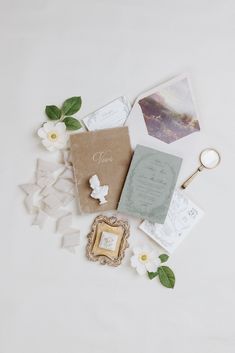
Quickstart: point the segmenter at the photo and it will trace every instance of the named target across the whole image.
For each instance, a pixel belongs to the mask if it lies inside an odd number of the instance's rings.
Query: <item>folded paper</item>
[[[74,178],[73,174],[73,170],[72,167],[66,167],[65,169],[60,176],[62,178],[69,179],[73,180]]]
[[[37,213],[33,221],[32,225],[36,225],[39,226],[40,229],[42,229],[48,217],[48,215],[40,209],[38,209]]]
[[[164,224],[152,223],[146,220],[138,227],[144,232],[166,250],[170,253],[174,251],[190,232],[196,224],[203,216],[204,212],[189,199],[184,192],[178,190],[174,192],[174,193],[167,217]]]
[[[50,172],[52,173],[58,170],[63,167],[63,165],[56,163],[48,161],[42,160],[43,159],[38,159],[37,162],[37,170],[48,172]]]
[[[70,179],[59,178],[54,185],[55,189],[59,191],[66,192],[68,193],[73,191],[74,185],[73,181],[68,180]]]
[[[61,247],[73,253],[75,253],[75,247],[77,247],[79,245],[80,241],[80,231],[75,229],[70,228],[67,233],[64,234],[62,238],[61,245]]]
[[[72,165],[71,158],[71,153],[69,149],[66,149],[61,151],[62,156],[60,157],[62,157],[62,161],[65,165],[66,167],[70,167]]]
[[[53,209],[44,204],[43,204],[41,208],[48,216],[55,219],[56,220],[61,217],[66,215],[68,212],[68,210],[61,208],[59,208]]]
[[[29,194],[27,195],[33,194],[41,189],[40,188],[37,184],[31,183],[27,183],[29,184],[24,184],[20,185],[21,189],[27,194]]]
[[[190,134],[200,130],[198,119],[198,116],[192,92],[191,84],[188,75],[183,74],[156,87],[140,95],[135,102],[126,123],[130,130],[131,143],[134,148],[138,144],[143,144],[149,147],[157,148],[159,145],[159,140],[167,143],[171,143]]]
[[[37,211],[37,207],[35,206],[34,199],[35,199],[34,194],[30,194],[25,197],[24,202],[26,208],[28,212],[28,213],[32,214],[36,212]]]
[[[70,227],[72,223],[72,213],[68,213],[67,215],[60,217],[57,221],[57,230],[59,233],[63,233],[70,228]]]
[[[64,208],[74,199],[74,188],[72,168],[67,159],[66,165],[47,161],[40,159],[37,160],[36,178],[35,182],[20,185],[21,189],[26,193],[24,203],[29,213],[35,215],[32,225],[37,225],[42,228],[48,216],[57,219],[67,215],[69,211]],[[69,151],[66,151],[66,158],[68,158]]]
[[[84,118],[83,121],[89,131],[94,131],[108,128],[119,127],[123,126],[130,112],[131,107],[129,102],[125,96],[118,98]]]
[[[55,194],[51,194],[43,198],[43,203],[45,203],[48,207],[52,209],[56,209],[63,206],[63,203],[59,197]]]

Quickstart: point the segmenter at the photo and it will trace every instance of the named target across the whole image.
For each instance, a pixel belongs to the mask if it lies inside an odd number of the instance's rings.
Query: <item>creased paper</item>
[[[60,217],[57,221],[57,230],[59,233],[63,233],[69,230],[70,227],[72,223],[72,213],[68,213],[67,215]]]
[[[93,131],[103,129],[110,128],[119,127],[123,126],[131,110],[131,106],[129,102],[126,97],[122,96],[114,100],[103,107],[90,114],[83,119],[83,123],[84,122],[89,131]]]
[[[27,194],[29,194],[27,195],[33,194],[39,190],[40,190],[40,188],[37,184],[33,183],[27,183],[29,184],[24,184],[20,185],[21,189]]]
[[[57,209],[59,208],[53,209],[44,204],[42,207],[42,210],[49,216],[57,220],[59,218],[67,214],[68,212],[68,210],[61,208]]]
[[[37,211],[37,207],[34,204],[34,194],[30,194],[26,196],[24,200],[25,208],[26,206],[27,211],[31,214],[35,213]]]
[[[70,179],[74,180],[73,170],[72,167],[66,167],[62,174],[61,173],[60,178]]]
[[[68,232],[69,233],[64,234],[62,238],[61,244],[62,248],[63,248],[73,253],[75,253],[75,247],[79,245],[80,237],[80,231],[71,228]]]
[[[63,206],[63,202],[54,194],[49,194],[48,196],[44,197],[42,201],[49,207],[52,209],[56,209]]]
[[[38,159],[37,162],[37,169],[43,171],[50,172],[52,173],[58,170],[62,167],[63,167],[63,165],[56,163],[47,161],[40,159]]]
[[[46,220],[48,217],[48,215],[41,210],[39,208],[38,211],[33,221],[32,225],[36,225],[39,226],[40,229],[42,229]]]
[[[73,180],[74,178],[71,163],[70,151],[66,150],[62,155],[64,160],[64,164],[60,164],[46,161],[39,159],[37,161],[36,178],[35,182],[20,185],[21,189],[26,193],[24,203],[29,213],[36,214],[31,225],[36,225],[42,229],[48,217],[51,217],[57,220],[57,231],[63,234],[62,246],[72,253],[76,252],[74,246],[77,246],[79,242],[79,231],[71,228],[72,220],[72,213],[67,211],[66,207],[74,198],[74,184]]]
[[[71,156],[70,150],[62,150],[62,157],[63,163],[66,165],[64,166],[70,167],[72,165]]]
[[[204,212],[189,199],[184,192],[178,190],[174,192],[171,204],[164,224],[152,223],[146,220],[138,227],[170,253],[172,253],[189,233],[196,224],[203,216]]]
[[[74,183],[68,179],[59,178],[54,185],[55,188],[59,191],[65,192],[69,193],[69,192],[73,191],[74,187]]]

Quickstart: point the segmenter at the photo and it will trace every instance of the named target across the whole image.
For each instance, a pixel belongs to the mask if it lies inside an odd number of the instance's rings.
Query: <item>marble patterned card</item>
[[[137,145],[128,173],[121,196],[118,207],[118,211],[124,213],[148,220],[152,222],[164,223],[169,207],[181,165],[182,159],[176,156],[169,154],[150,148],[141,145]]]
[[[139,228],[155,241],[163,248],[170,253],[174,251],[190,232],[199,220],[203,217],[204,213],[201,209],[192,202],[186,195],[184,191],[175,190],[167,217],[164,224],[152,223],[146,220],[142,222]]]
[[[129,102],[125,96],[122,96],[109,103],[103,107],[85,117],[83,121],[89,131],[93,131],[103,129],[123,126],[131,110],[131,106]]]

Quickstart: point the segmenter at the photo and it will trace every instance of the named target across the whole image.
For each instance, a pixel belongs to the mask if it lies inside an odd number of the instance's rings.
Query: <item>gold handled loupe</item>
[[[200,160],[200,165],[196,171],[180,186],[184,189],[185,189],[200,172],[206,168],[207,169],[212,169],[218,166],[221,160],[221,156],[220,156],[219,152],[214,149],[210,148],[207,148],[200,153],[199,162]]]

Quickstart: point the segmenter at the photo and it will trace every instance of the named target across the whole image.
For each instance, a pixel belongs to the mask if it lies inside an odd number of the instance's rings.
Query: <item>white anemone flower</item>
[[[68,135],[66,131],[66,126],[64,122],[56,122],[58,123],[50,122],[45,122],[41,128],[37,131],[38,136],[42,139],[42,143],[47,150],[52,151],[50,152],[55,151],[59,149],[63,149],[66,145],[68,139]]]
[[[142,247],[144,248],[134,248],[133,251],[134,255],[131,258],[131,266],[136,269],[136,270],[139,275],[143,275],[147,273],[147,271],[150,272],[156,272],[160,264],[160,260],[156,255],[153,250],[150,249],[146,247]]]

